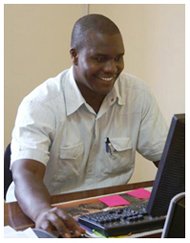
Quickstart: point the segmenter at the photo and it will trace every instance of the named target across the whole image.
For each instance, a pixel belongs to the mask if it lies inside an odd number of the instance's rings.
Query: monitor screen
[[[153,187],[151,195],[147,208],[148,213],[153,216],[157,216],[166,215],[171,199],[177,194],[185,191],[185,114],[178,114],[173,116],[172,120],[166,141],[163,153],[161,158],[156,176]]]

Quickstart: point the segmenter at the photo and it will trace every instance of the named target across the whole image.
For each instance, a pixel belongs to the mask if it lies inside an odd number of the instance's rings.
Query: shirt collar
[[[86,102],[81,93],[80,90],[79,90],[73,75],[73,65],[69,70],[68,75],[68,79],[65,83],[65,88],[64,86],[65,92],[65,96],[66,106],[67,116],[71,115],[73,113],[77,110],[84,104],[86,103]],[[125,105],[125,103],[121,95],[120,95],[118,82],[119,77],[116,81],[114,86],[112,90],[107,96],[107,98],[116,100],[115,98],[117,98],[118,105]]]
[[[119,105],[125,105],[124,99],[122,98],[120,90],[121,89],[121,85],[120,87],[119,84],[120,80],[119,82],[120,77],[117,78],[119,79],[117,79],[113,88],[111,92],[109,92],[113,94],[112,95],[113,99],[115,96],[117,99],[117,101]]]
[[[65,94],[66,108],[67,116],[71,115],[73,113],[77,110],[78,110],[81,105],[85,103],[85,100],[82,95],[74,79],[73,72],[73,68],[72,66],[69,70],[67,78],[69,79],[63,84],[65,84],[64,91],[65,89]]]

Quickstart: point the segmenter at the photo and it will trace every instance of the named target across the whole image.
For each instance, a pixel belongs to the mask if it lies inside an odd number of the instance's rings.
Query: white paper
[[[8,226],[5,226],[4,229],[4,238],[38,238],[36,234],[35,234],[31,228],[27,228],[26,230],[22,231],[15,231],[12,227]]]

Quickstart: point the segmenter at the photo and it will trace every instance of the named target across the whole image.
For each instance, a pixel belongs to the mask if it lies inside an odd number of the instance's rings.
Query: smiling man
[[[96,14],[81,17],[75,24],[72,35],[70,52],[73,64],[71,68],[62,72],[56,77],[48,79],[28,95],[22,102],[19,108],[13,132],[11,146],[12,153],[11,160],[11,167],[14,181],[8,190],[7,201],[17,200],[24,213],[34,221],[37,227],[52,232],[55,228],[64,237],[70,237],[72,231],[77,237],[85,231],[62,209],[51,207],[50,195],[68,192],[80,191],[127,183],[132,175],[134,170],[136,150],[149,161],[160,161],[167,133],[167,128],[154,98],[145,83],[141,80],[131,75],[122,72],[124,65],[123,57],[124,53],[124,47],[121,34],[118,28],[111,20],[104,16]]]
[[[121,35],[119,30],[115,24],[110,22],[110,20],[102,17],[97,18],[97,15],[93,15],[96,19],[95,24],[91,14],[91,18],[87,22],[86,18],[80,19],[75,25],[73,32],[70,51],[73,63],[73,72],[75,80],[83,96],[88,104],[90,104],[97,113],[105,97],[112,89],[116,80],[122,71],[124,67],[123,57],[124,53],[124,47]]]

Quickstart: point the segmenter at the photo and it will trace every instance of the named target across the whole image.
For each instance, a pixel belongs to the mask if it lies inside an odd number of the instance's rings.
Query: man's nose
[[[104,72],[114,73],[117,72],[117,66],[114,60],[110,60],[106,62],[104,66]]]

